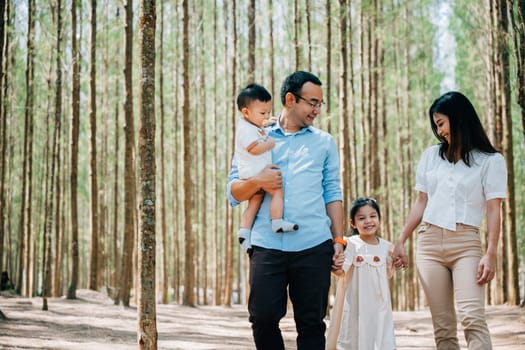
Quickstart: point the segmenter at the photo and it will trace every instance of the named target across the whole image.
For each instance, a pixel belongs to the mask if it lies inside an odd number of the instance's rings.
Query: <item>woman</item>
[[[458,317],[462,324],[469,349],[493,349],[484,313],[484,285],[494,279],[501,217],[500,211],[502,199],[506,196],[507,173],[504,159],[491,144],[471,103],[464,95],[458,92],[448,92],[434,101],[429,110],[429,116],[432,129],[440,143],[425,150],[419,162],[416,174],[416,188],[419,192],[394,249],[395,268],[406,268],[408,264],[404,244],[418,225],[423,222],[418,231],[416,262],[419,275],[431,312],[437,349],[461,349],[458,345],[456,311],[453,304],[455,299]],[[485,210],[488,231],[486,252],[483,256],[479,230]]]

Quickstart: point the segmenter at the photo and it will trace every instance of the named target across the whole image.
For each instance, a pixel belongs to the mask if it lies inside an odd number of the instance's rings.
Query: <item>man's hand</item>
[[[332,272],[336,273],[336,272],[340,270],[342,271],[342,267],[345,260],[344,251],[344,249],[341,243],[335,243],[334,246],[334,254],[332,258]]]
[[[271,193],[282,188],[282,177],[280,169],[276,164],[270,164],[265,167],[260,173],[256,175],[256,179],[260,186],[260,188],[267,192]]]

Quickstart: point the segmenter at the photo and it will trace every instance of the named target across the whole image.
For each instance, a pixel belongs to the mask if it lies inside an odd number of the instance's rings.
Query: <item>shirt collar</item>
[[[281,116],[279,113],[278,120],[275,124],[274,124],[268,127],[269,132],[274,132],[279,133],[283,135],[296,134],[302,134],[308,132],[313,132],[313,128],[314,127],[310,126],[305,127],[294,133],[290,133],[285,131],[282,127],[280,122]]]

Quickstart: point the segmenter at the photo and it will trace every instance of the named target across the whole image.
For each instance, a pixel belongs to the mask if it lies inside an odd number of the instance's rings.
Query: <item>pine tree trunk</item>
[[[56,163],[56,169],[55,192],[55,203],[56,207],[55,212],[54,230],[55,234],[54,245],[53,268],[52,284],[47,287],[53,291],[53,296],[58,297],[60,293],[58,289],[60,276],[60,217],[61,209],[60,205],[61,193],[60,168],[61,170],[61,146],[62,130],[61,126],[62,120],[62,71],[61,67],[62,57],[62,0],[57,0],[56,5],[57,30],[56,47],[56,72],[55,95],[55,137],[54,142],[56,143],[54,153],[54,160]],[[52,251],[51,246],[52,241],[50,238],[49,243],[49,269],[51,266],[51,255]]]
[[[295,58],[295,71],[299,70],[301,66],[300,57],[299,33],[300,21],[300,17],[298,0],[294,0],[293,3],[293,9],[294,29],[293,42]]]
[[[160,253],[162,264],[160,268],[160,279],[159,288],[161,295],[161,303],[165,305],[168,301],[168,262],[167,255],[166,232],[166,197],[165,174],[165,122],[164,89],[164,76],[163,72],[164,62],[164,2],[161,2],[160,7],[160,31],[159,54],[159,97],[160,119],[160,203],[160,216],[161,224],[160,226],[161,230],[160,234],[161,240],[160,249]]]
[[[133,256],[136,222],[135,210],[136,206],[136,196],[135,165],[135,147],[133,110],[132,77],[132,53],[133,49],[132,45],[133,29],[133,5],[132,0],[128,0],[125,5],[125,39],[124,54],[125,65],[124,70],[125,92],[124,112],[125,116],[125,122],[124,131],[125,135],[124,194],[124,239],[122,251],[121,265],[121,269],[119,293],[115,301],[117,304],[121,301],[124,306],[130,306],[130,292],[132,280],[133,266]]]
[[[212,190],[213,230],[213,246],[211,260],[214,264],[214,268],[213,285],[215,298],[213,301],[214,304],[219,304],[220,298],[218,295],[220,294],[220,271],[219,267],[220,258],[218,250],[220,240],[219,237],[219,222],[218,218],[219,208],[219,202],[218,185],[219,177],[217,172],[218,156],[218,130],[217,126],[218,120],[218,104],[214,102],[213,106],[211,126],[212,130],[212,167],[211,171],[212,185]],[[218,54],[217,45],[218,36],[217,29],[218,28],[217,23],[217,1],[214,1],[213,18],[213,71],[211,84],[213,87],[212,98],[215,102],[217,99],[217,91],[218,87],[217,80],[217,62],[216,58]]]
[[[79,275],[79,250],[78,227],[78,161],[79,145],[80,89],[80,73],[79,62],[80,58],[79,53],[77,37],[77,0],[73,0],[71,4],[71,19],[72,31],[71,35],[72,55],[72,91],[71,102],[72,106],[71,117],[70,154],[70,202],[71,240],[71,280],[68,287],[67,296],[68,299],[75,299]]]
[[[515,60],[516,64],[517,86],[518,91],[517,96],[518,103],[520,106],[522,130],[522,134],[525,142],[525,1],[518,1],[516,6],[518,7],[517,11],[517,15],[513,15],[512,6],[511,7],[511,17],[513,24],[515,35],[515,53],[516,51]],[[517,17],[517,22],[515,19]]]
[[[4,86],[8,84],[4,79],[5,75],[4,70],[5,53],[6,49],[4,46],[5,26],[6,1],[0,1],[0,136],[1,134],[0,141],[0,272],[4,271],[3,261],[4,255],[5,217],[4,219],[5,197],[5,177],[6,169],[7,129],[7,113],[3,107],[5,98],[4,91],[5,91]]]
[[[99,245],[98,224],[98,208],[97,149],[97,104],[96,81],[96,59],[97,55],[96,46],[97,18],[96,12],[97,8],[97,0],[91,0],[91,31],[90,54],[90,80],[89,84],[90,98],[90,110],[89,114],[90,126],[90,145],[89,149],[90,161],[90,221],[91,227],[90,264],[88,284],[88,289],[97,290]]]
[[[344,212],[348,213],[348,204],[351,203],[350,192],[351,187],[350,180],[350,175],[351,171],[350,164],[350,149],[349,144],[351,140],[349,131],[349,127],[348,94],[348,78],[347,74],[348,68],[348,41],[347,24],[349,12],[347,10],[348,5],[346,0],[339,0],[339,10],[340,50],[340,62],[339,66],[340,70],[339,85],[339,143],[340,163],[343,192],[343,200]]]
[[[208,126],[207,119],[207,111],[206,104],[201,104],[199,127],[200,135],[201,152],[200,157],[200,165],[201,173],[199,190],[200,196],[200,203],[201,219],[200,217],[201,237],[200,243],[201,249],[200,259],[201,271],[201,288],[203,292],[203,304],[208,306],[208,272],[210,267],[208,261],[208,233],[209,231],[207,202],[208,204],[208,196],[203,194],[209,193],[207,184],[208,162],[207,154],[208,140],[207,130]],[[201,44],[200,49],[202,58],[206,57],[205,36],[203,25],[198,32],[201,38]],[[200,99],[203,101],[207,100],[206,93],[206,84],[205,79],[200,79]],[[206,64],[203,59],[199,63],[200,77],[206,76],[205,68]],[[204,10],[203,0],[200,3],[199,15],[204,22],[203,14]]]
[[[185,269],[185,278],[183,298],[183,304],[189,306],[195,306],[195,293],[194,295],[195,281],[194,246],[193,217],[192,214],[194,210],[193,185],[191,173],[193,152],[191,145],[192,141],[190,135],[191,130],[190,103],[189,92],[190,88],[189,65],[189,21],[188,0],[182,0],[183,29],[182,38],[183,59],[182,63],[183,89],[182,114],[183,112],[183,145],[184,149],[183,172],[183,182],[182,186],[184,193],[184,200],[183,198],[185,216],[184,221],[185,255]]]
[[[31,292],[30,285],[30,281],[32,276],[31,251],[32,244],[31,225],[32,180],[33,142],[33,98],[34,89],[33,85],[34,71],[34,33],[35,25],[34,12],[35,4],[34,0],[28,0],[28,21],[27,44],[26,79],[26,96],[25,109],[23,167],[22,196],[19,231],[20,232],[19,239],[20,244],[19,257],[19,281],[18,285],[24,296],[30,296]],[[25,274],[25,281],[21,280]]]
[[[503,154],[507,162],[508,182],[508,189],[504,207],[505,211],[505,215],[503,219],[505,228],[502,232],[504,254],[504,266],[507,265],[503,270],[505,284],[504,288],[508,289],[504,302],[514,305],[519,305],[518,253],[517,244],[516,210],[514,182],[515,175],[514,168],[512,125],[510,80],[510,60],[507,41],[509,36],[509,30],[507,0],[499,0],[499,17],[500,45],[498,45],[499,54],[502,69],[501,74],[501,92],[500,97],[502,101],[502,109],[504,113],[502,117],[503,131],[502,138]]]
[[[140,190],[140,199],[138,261],[139,276],[138,291],[138,325],[137,336],[139,349],[152,350],[157,349],[156,300],[155,262],[156,256],[156,217],[155,213],[156,205],[155,125],[155,45],[156,11],[154,0],[141,0],[140,8],[139,45],[140,68],[141,74],[139,82],[139,113],[141,122],[139,136]]]
[[[249,0],[248,11],[248,70],[247,75],[248,73],[248,82],[254,82],[256,78],[255,77],[255,67],[256,61],[255,57],[256,47],[256,24],[255,26],[256,0]]]
[[[312,48],[311,27],[311,21],[310,4],[310,0],[305,0],[306,27],[307,43],[307,63],[308,71],[312,72]]]
[[[331,63],[332,59],[332,29],[332,25],[331,6],[332,0],[326,0],[325,7],[326,15],[326,30],[327,34],[326,41],[326,80],[325,88],[327,97],[326,100],[326,122],[325,127],[328,133],[332,133],[331,112],[332,71],[331,73],[332,67]],[[350,140],[347,141],[350,142]]]

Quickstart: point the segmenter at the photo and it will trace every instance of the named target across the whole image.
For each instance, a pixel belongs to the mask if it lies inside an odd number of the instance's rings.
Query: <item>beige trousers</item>
[[[478,228],[457,223],[456,231],[450,231],[434,225],[423,223],[420,227],[418,233],[416,262],[420,280],[429,304],[433,322],[435,342],[438,350],[455,350],[460,349],[457,336],[457,326],[456,311],[453,304],[455,299],[457,310],[457,315],[462,325],[466,341],[470,350],[488,350],[492,349],[491,341],[485,317],[484,304],[484,286],[477,285],[476,278],[477,268],[482,255],[481,242]]]

